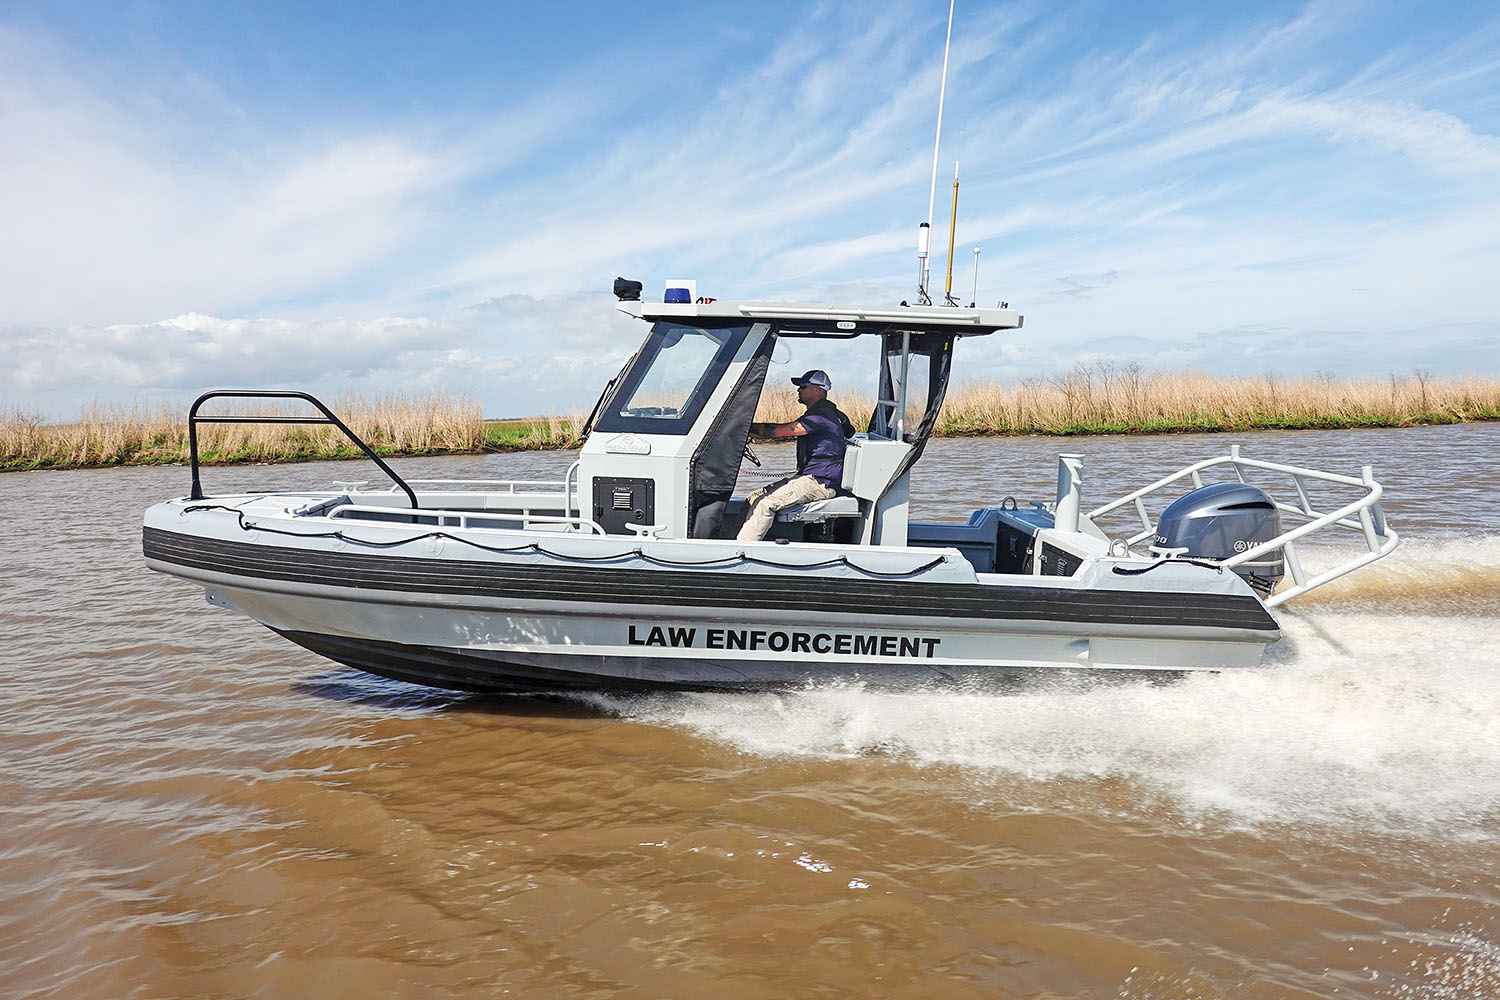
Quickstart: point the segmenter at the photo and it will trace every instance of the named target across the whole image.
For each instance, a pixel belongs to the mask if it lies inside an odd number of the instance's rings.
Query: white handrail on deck
[[[1239,445],[1232,445],[1229,455],[1203,460],[1091,511],[1086,516],[1093,521],[1130,503],[1145,529],[1126,540],[1132,545],[1156,534],[1143,498],[1188,477],[1196,487],[1203,485],[1202,470],[1228,464],[1242,483],[1246,467],[1290,475],[1301,506],[1271,500],[1279,512],[1309,519],[1305,523],[1218,563],[1228,570],[1281,549],[1294,585],[1271,596],[1265,603],[1271,608],[1349,573],[1391,553],[1399,543],[1399,536],[1387,525],[1381,504],[1383,488],[1374,480],[1372,466],[1364,466],[1360,478],[1242,457]],[[1360,532],[1367,550],[1314,577],[1306,577],[1295,542],[1328,528],[1343,528]],[[1366,492],[1358,499],[1326,514],[1314,509],[1307,488],[1308,479],[1361,488]]]
[[[461,485],[465,486],[480,485],[505,488],[501,491],[512,494],[519,492],[517,487],[528,487],[543,488],[533,491],[554,493],[563,491],[567,485],[565,481],[532,481],[477,479],[406,479],[407,484],[444,485]],[[392,486],[389,490],[384,490],[379,492],[396,492],[396,487]]]
[[[469,520],[519,520],[523,531],[535,524],[562,524],[568,532],[585,531],[590,534],[605,535],[604,529],[592,519],[575,516],[561,516],[554,514],[532,514],[527,510],[513,511],[505,510],[469,511],[421,508],[417,510],[371,505],[346,504],[328,512],[328,518],[342,518],[349,514],[369,513],[382,515],[377,519],[382,523],[405,523],[394,518],[411,516],[437,519],[436,527],[453,527],[476,530],[518,530],[514,529],[498,529],[482,524],[471,525]]]
[[[574,495],[578,493],[578,513],[581,517],[582,509],[581,484],[575,485],[575,478],[580,475],[581,459],[573,462],[568,468],[563,482],[564,502],[564,514],[571,517],[574,510]]]

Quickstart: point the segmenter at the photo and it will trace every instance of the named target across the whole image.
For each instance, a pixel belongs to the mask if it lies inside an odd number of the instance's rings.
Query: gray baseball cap
[[[801,376],[792,378],[791,382],[796,386],[812,385],[822,387],[825,391],[831,389],[831,380],[825,371],[815,369],[808,371]]]

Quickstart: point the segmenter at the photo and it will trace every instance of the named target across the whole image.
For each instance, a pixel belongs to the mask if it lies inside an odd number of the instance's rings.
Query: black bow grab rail
[[[196,426],[200,423],[333,424],[404,491],[410,500],[412,509],[419,507],[415,494],[408,484],[377,455],[368,445],[348,428],[336,415],[315,397],[305,392],[273,390],[215,390],[203,394],[194,401],[189,411],[188,426],[192,481],[191,500],[205,499],[200,481]],[[303,400],[318,409],[324,416],[198,415],[200,405],[211,399],[226,398],[283,398]]]

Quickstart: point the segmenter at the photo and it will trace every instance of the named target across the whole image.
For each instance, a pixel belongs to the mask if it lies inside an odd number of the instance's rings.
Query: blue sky
[[[700,292],[728,297],[891,303],[913,294],[915,225],[926,213],[946,4],[578,5],[494,4],[34,3],[0,2],[0,403],[65,417],[87,401],[179,400],[216,386],[285,385],[323,392],[446,389],[478,397],[493,416],[584,408],[644,331],[611,309],[612,277],[696,277]],[[960,375],[1009,379],[1097,359],[1232,373],[1495,372],[1500,332],[1500,10],[1491,5],[1324,2],[1259,5],[958,2],[944,124],[934,244],[946,248],[947,197],[955,158],[963,165],[954,287],[967,296],[977,244],[981,304],[1006,299],[1028,317],[1023,335],[965,345]],[[789,358],[825,364],[859,382],[868,358]]]

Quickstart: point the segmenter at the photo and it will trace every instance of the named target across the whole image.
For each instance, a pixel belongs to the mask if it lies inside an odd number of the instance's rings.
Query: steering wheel
[[[747,459],[758,468],[763,464],[753,450],[748,438],[744,446],[743,458]]]

